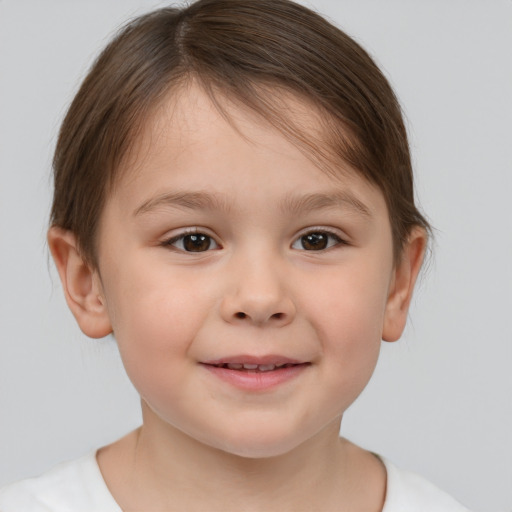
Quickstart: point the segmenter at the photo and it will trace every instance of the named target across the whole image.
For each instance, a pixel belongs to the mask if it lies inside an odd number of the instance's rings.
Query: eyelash
[[[197,229],[193,229],[181,233],[161,243],[165,247],[171,247],[178,251],[192,253],[200,253],[221,248],[214,238]],[[347,242],[341,238],[337,233],[325,229],[312,229],[299,236],[291,245],[292,248],[309,252],[319,252],[324,251],[339,245],[347,245]],[[315,249],[305,249],[304,244],[306,237],[311,237],[314,235],[322,235],[316,239],[316,242],[321,241],[322,236],[327,237],[326,246]],[[207,241],[204,251],[198,244],[199,251],[187,250],[184,245],[186,238],[194,236],[199,237],[199,243]],[[302,242],[302,249],[293,246]],[[177,247],[176,243],[181,241],[182,247]],[[315,243],[315,239],[311,238],[308,243]],[[212,242],[215,247],[211,248]]]
[[[313,228],[304,233],[297,238],[292,245],[292,249],[298,243],[304,243],[304,239],[309,236],[316,235],[321,235],[327,237],[327,246],[319,249],[306,249],[304,248],[300,250],[311,252],[319,252],[324,251],[336,246],[341,245],[348,245],[346,241],[341,238],[338,234],[334,232],[324,228]]]
[[[219,244],[215,241],[213,237],[202,232],[198,229],[192,229],[183,232],[163,242],[162,245],[166,247],[171,247],[179,251],[192,253],[207,252],[208,250],[212,250],[211,246],[212,242],[216,247],[212,249],[216,249],[220,248]],[[205,250],[197,250],[199,251],[188,250],[183,247],[177,247],[175,244],[180,241],[185,244],[185,239],[192,236],[203,237],[203,242],[205,238],[208,240],[208,244]]]

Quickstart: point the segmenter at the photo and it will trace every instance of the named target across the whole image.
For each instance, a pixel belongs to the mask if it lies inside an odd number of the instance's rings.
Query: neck
[[[104,473],[109,488],[123,510],[205,510],[217,511],[237,510],[270,512],[276,510],[356,510],[357,497],[353,491],[360,485],[361,477],[367,470],[362,468],[359,449],[339,437],[340,421],[334,422],[314,437],[282,455],[262,458],[241,457],[204,444],[152,416],[145,413],[143,426],[123,440],[124,446],[117,451],[125,458],[115,464],[125,472],[109,482],[106,465]],[[373,506],[367,510],[381,510]]]

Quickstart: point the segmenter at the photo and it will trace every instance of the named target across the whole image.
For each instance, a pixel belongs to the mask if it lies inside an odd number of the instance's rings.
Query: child
[[[0,492],[1,512],[24,511],[304,510],[391,511],[416,510],[463,511],[462,506],[417,476],[399,470],[388,461],[338,437],[343,413],[364,389],[376,365],[381,340],[394,341],[400,337],[427,242],[428,224],[415,207],[409,149],[400,110],[389,84],[366,53],[354,41],[313,12],[286,0],[201,0],[183,9],[165,8],[131,22],[100,56],[82,85],[62,125],[54,159],[55,191],[48,240],[69,306],[83,332],[94,339],[114,334],[128,375],[141,396],[144,425],[122,439],[79,460],[59,466],[43,476],[15,484]]]

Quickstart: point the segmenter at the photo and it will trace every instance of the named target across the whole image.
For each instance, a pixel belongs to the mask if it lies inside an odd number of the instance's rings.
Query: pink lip
[[[243,355],[239,356],[229,357],[204,362],[200,364],[213,375],[223,381],[235,387],[245,391],[251,391],[255,392],[269,390],[285,383],[297,377],[305,371],[310,366],[310,362],[303,362],[281,356],[270,355],[261,357]],[[220,365],[225,365],[228,364],[291,365],[267,371],[249,370],[234,370]]]
[[[279,355],[271,355],[260,356],[248,355],[240,355],[230,356],[212,360],[203,361],[202,364],[209,365],[236,364],[254,364],[263,365],[272,364],[276,365],[293,364],[302,364],[303,361],[289,358]]]

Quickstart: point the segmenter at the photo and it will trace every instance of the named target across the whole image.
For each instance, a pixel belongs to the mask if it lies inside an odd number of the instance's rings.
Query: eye
[[[164,246],[171,246],[181,251],[188,252],[203,252],[214,249],[220,248],[213,238],[203,233],[195,233],[182,234],[172,238],[164,242]]]
[[[345,243],[340,237],[333,233],[325,231],[313,231],[303,235],[292,244],[292,248],[301,250],[314,251],[321,251],[340,244]]]

